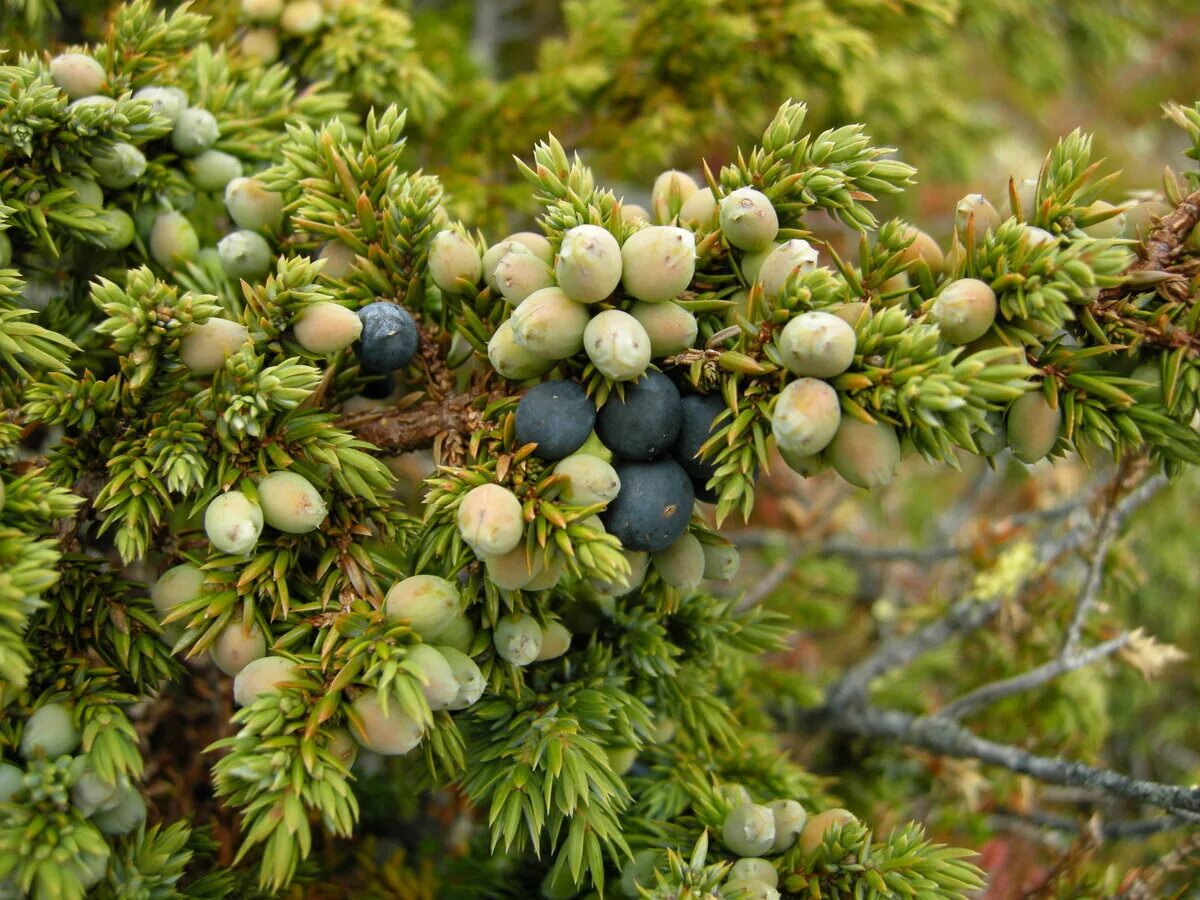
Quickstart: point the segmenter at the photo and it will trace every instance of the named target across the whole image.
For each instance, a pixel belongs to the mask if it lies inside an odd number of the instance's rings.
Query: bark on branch
[[[366,412],[345,417],[338,423],[353,432],[358,437],[373,444],[384,453],[395,454],[432,447],[439,437],[446,435],[465,435],[483,424],[478,411],[473,408],[474,397],[466,394],[456,394],[440,400],[427,400],[407,408]]]

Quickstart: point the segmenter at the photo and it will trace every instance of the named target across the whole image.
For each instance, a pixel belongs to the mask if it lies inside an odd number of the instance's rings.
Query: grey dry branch
[[[1086,833],[1102,841],[1137,840],[1164,832],[1192,826],[1192,821],[1177,815],[1164,815],[1133,819],[1106,821],[1098,818],[1084,822],[1074,818],[1037,811],[1022,813],[1002,808],[989,816],[989,820],[998,827],[1018,828],[1025,826],[1040,830],[1049,829],[1070,834]]]
[[[1034,754],[1016,747],[982,738],[949,719],[938,716],[917,716],[870,706],[849,706],[831,712],[833,728],[860,736],[895,741],[942,755],[976,760],[1034,778],[1045,783],[1096,789],[1112,795],[1162,808],[1192,822],[1200,823],[1200,788],[1191,788],[1141,780],[1116,772],[1076,762]]]
[[[1116,652],[1130,640],[1128,632],[1082,653],[1069,641],[1057,659],[1015,677],[987,684],[957,699],[933,715],[918,716],[870,704],[869,687],[876,678],[902,667],[954,638],[982,627],[1001,609],[1001,599],[966,598],[953,605],[943,617],[910,634],[885,642],[875,653],[852,668],[828,691],[825,705],[807,717],[808,721],[857,736],[894,741],[946,756],[976,760],[1035,778],[1045,783],[1093,789],[1117,797],[1157,806],[1188,822],[1200,823],[1200,789],[1147,781],[1083,763],[1037,755],[1020,748],[982,738],[955,722],[955,718],[995,701],[1038,686],[1058,676]],[[1166,477],[1153,475],[1116,502],[1116,495],[1128,467],[1121,466],[1112,485],[1102,489],[1107,501],[1100,518],[1097,552],[1076,607],[1076,619],[1095,601],[1100,567],[1107,545],[1124,519],[1153,496],[1166,484]],[[1044,563],[1079,549],[1087,540],[1096,537],[1095,517],[1088,515],[1058,539],[1039,542],[1039,559]]]
[[[1015,676],[991,682],[964,694],[942,707],[937,713],[939,717],[957,719],[1007,697],[1030,690],[1045,684],[1060,676],[1110,656],[1128,644],[1132,636],[1127,632],[1081,652],[1064,654],[1053,660]]]

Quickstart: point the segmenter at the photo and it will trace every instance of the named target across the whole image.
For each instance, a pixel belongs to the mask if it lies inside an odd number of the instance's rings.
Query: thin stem
[[[1065,655],[1015,676],[991,682],[964,694],[947,704],[935,714],[939,717],[957,719],[1010,696],[1037,688],[1062,675],[1108,657],[1129,643],[1130,636],[1127,631],[1117,637],[1079,653],[1069,656]]]

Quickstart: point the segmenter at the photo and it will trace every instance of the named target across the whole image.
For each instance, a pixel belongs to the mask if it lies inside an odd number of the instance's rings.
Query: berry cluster
[[[130,834],[145,822],[147,814],[146,804],[137,786],[125,777],[96,767],[89,753],[78,753],[83,736],[71,709],[62,703],[49,701],[36,709],[24,724],[19,750],[25,766],[0,760],[0,803],[51,803],[60,813],[85,817],[106,837]],[[102,840],[88,840],[74,847],[67,864],[85,890],[95,886],[106,875],[110,846]],[[0,881],[0,894],[9,885]]]

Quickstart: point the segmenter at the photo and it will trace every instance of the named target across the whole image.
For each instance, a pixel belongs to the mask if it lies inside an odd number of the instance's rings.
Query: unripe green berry
[[[264,64],[269,64],[278,59],[280,52],[280,46],[278,38],[274,29],[266,28],[249,29],[242,35],[239,44],[242,53],[251,59],[259,61]]]
[[[285,657],[272,655],[262,657],[248,662],[234,677],[233,690],[234,700],[237,706],[247,706],[253,704],[258,697],[269,692],[277,691],[281,684],[293,680],[295,676],[296,664]]]
[[[1022,231],[1022,236],[1023,242],[1030,246],[1036,246],[1045,245],[1052,246],[1058,244],[1058,238],[1050,232],[1044,229],[1030,225],[1024,225]]]
[[[881,421],[869,424],[848,417],[843,418],[837,432],[827,449],[826,456],[832,466],[845,480],[858,487],[872,489],[886,485],[895,477],[901,457],[900,443],[893,426]]]
[[[284,5],[279,20],[280,28],[286,33],[298,36],[308,35],[317,31],[322,26],[323,11],[319,0],[291,0]]]
[[[569,650],[572,636],[571,632],[560,622],[556,620],[550,622],[542,631],[542,644],[536,661],[546,661],[561,657]]]
[[[807,813],[801,804],[794,800],[780,799],[767,804],[773,815],[775,824],[775,839],[770,850],[771,855],[782,853],[789,849],[803,831],[808,818]]]
[[[636,299],[651,303],[662,302],[676,297],[690,286],[695,270],[696,254],[694,233],[686,229],[670,226],[650,226],[633,233],[621,247],[622,273],[621,282],[626,292]]]
[[[1159,198],[1150,198],[1137,203],[1127,209],[1124,230],[1124,237],[1131,239],[1138,239],[1160,219],[1171,212],[1172,208]]]
[[[105,84],[106,74],[102,65],[91,56],[80,53],[64,53],[54,58],[49,65],[51,76],[55,83],[69,98],[74,99],[98,94]]]
[[[259,22],[273,22],[279,19],[284,7],[284,0],[241,0],[241,10],[248,20]]]
[[[781,244],[772,240],[764,247],[758,250],[745,252],[739,260],[739,266],[745,283],[751,286],[758,282],[762,267],[766,260]]]
[[[383,755],[400,755],[408,752],[418,746],[424,734],[424,728],[400,709],[394,697],[388,697],[385,709],[383,696],[373,689],[365,691],[351,704],[360,721],[362,730],[354,729],[351,734],[367,749]]]
[[[827,310],[854,328],[871,317],[871,309],[869,304],[865,302],[852,302],[840,304]]]
[[[719,210],[720,229],[729,245],[747,251],[761,250],[770,244],[778,234],[779,224],[777,215],[769,199],[761,192],[749,187],[743,187],[732,192],[720,201]]]
[[[541,234],[535,232],[524,231],[511,234],[504,240],[513,242],[526,248],[535,256],[550,266],[554,261],[554,250],[548,239]]]
[[[794,472],[806,478],[819,474],[829,468],[828,463],[821,454],[796,454],[782,446],[778,446],[779,452],[786,465]]]
[[[779,393],[772,417],[772,432],[781,451],[798,456],[808,456],[820,452],[832,441],[841,421],[840,401],[835,390],[824,381],[805,377],[790,383]]]
[[[528,246],[515,238],[514,235],[490,246],[482,256],[481,261],[483,277],[488,286],[495,292],[499,292],[500,288],[498,283],[495,279],[495,273],[501,259],[510,254],[521,256],[537,256]],[[553,262],[552,257],[547,266]]]
[[[252,177],[239,177],[230,181],[225,188],[224,201],[227,209],[234,222],[241,228],[257,231],[268,230],[276,233],[282,228],[283,212],[283,199],[281,195],[266,188]]]
[[[459,589],[448,580],[432,575],[417,575],[404,579],[392,586],[386,595],[383,609],[388,618],[395,621],[406,621],[415,632],[425,638],[429,638],[445,629],[449,622],[460,614],[461,606]]]
[[[826,834],[834,828],[857,823],[858,819],[846,809],[836,808],[824,811],[808,818],[799,839],[800,848],[804,854],[811,854],[823,841]]]
[[[708,580],[729,581],[735,576],[740,566],[740,553],[732,543],[706,543],[701,544],[704,560],[703,577]]]
[[[75,750],[80,745],[81,733],[74,721],[71,710],[62,703],[48,703],[35,710],[26,722],[20,744],[20,755],[27,760],[38,758],[56,759]]]
[[[522,544],[502,556],[489,557],[484,561],[489,580],[498,587],[504,590],[519,590],[524,588],[541,573],[542,567],[539,556],[535,556],[531,567],[527,548]]]
[[[123,798],[120,783],[109,783],[100,778],[91,766],[87,756],[76,757],[75,762],[83,763],[82,768],[71,788],[71,803],[85,816],[90,816],[99,811],[114,808]]]
[[[108,862],[112,852],[105,846],[102,853],[82,853],[72,859],[69,865],[79,879],[80,885],[87,891],[99,884],[107,876]]]
[[[438,233],[431,242],[428,257],[428,265],[430,276],[439,289],[450,294],[464,293],[477,284],[482,274],[482,264],[479,252],[474,243],[457,231],[447,229]]]
[[[565,232],[555,265],[556,278],[560,288],[573,300],[579,303],[596,303],[609,297],[620,283],[622,272],[621,248],[614,236],[602,227],[584,224],[575,227]]]
[[[732,881],[750,881],[761,882],[772,888],[778,887],[779,873],[769,861],[760,857],[744,857],[734,862],[728,873],[727,888]]]
[[[796,375],[823,378],[832,378],[845,372],[853,361],[856,349],[856,336],[853,328],[838,316],[823,311],[810,311],[791,318],[780,334],[777,343],[781,358],[788,369]]]
[[[225,236],[218,242],[217,249],[222,269],[229,277],[251,281],[260,279],[270,271],[274,255],[270,245],[261,233],[245,229],[240,229]]]
[[[194,185],[201,191],[212,192],[224,191],[230,181],[243,175],[243,165],[237,157],[219,150],[207,149],[188,161],[185,167],[189,174]]]
[[[216,549],[229,554],[244,556],[252,552],[257,544],[263,525],[263,516],[261,508],[249,500],[241,491],[230,491],[215,497],[205,510],[205,531],[210,542]]]
[[[226,358],[237,352],[248,339],[248,333],[245,327],[239,323],[220,318],[210,318],[200,325],[193,326],[180,342],[180,357],[183,363],[197,375],[211,375],[224,364]]]
[[[905,229],[905,237],[913,241],[902,252],[901,260],[910,263],[923,261],[934,275],[939,274],[945,266],[945,256],[941,248],[931,236],[920,230],[910,226]]]
[[[91,821],[103,834],[112,836],[129,834],[145,823],[147,812],[145,801],[136,787],[129,784],[122,789],[120,800],[112,807],[92,816]]]
[[[433,628],[422,634],[423,639],[435,641],[439,645],[452,647],[463,653],[469,653],[475,634],[475,629],[470,619],[464,615],[456,614],[439,627]]]
[[[177,605],[195,600],[201,595],[206,578],[204,572],[198,567],[190,563],[185,563],[169,569],[158,578],[150,590],[150,598],[157,612],[164,617]]]
[[[524,588],[530,591],[539,591],[548,590],[556,586],[566,571],[566,562],[564,557],[558,556],[553,559],[549,566],[544,566],[540,573],[535,576]]]
[[[638,886],[649,889],[654,888],[654,874],[658,857],[658,851],[651,849],[645,849],[634,854],[633,858],[625,863],[622,869],[620,886],[626,898],[637,898],[641,896],[638,891]]]
[[[422,681],[422,689],[431,710],[435,711],[447,708],[455,701],[459,691],[459,684],[447,659],[438,649],[426,644],[420,644],[408,648],[407,660],[417,668]]]
[[[513,312],[510,320],[513,338],[525,350],[542,358],[552,360],[564,359],[574,355],[582,348],[585,330],[589,323],[590,316],[587,307],[573,300],[560,287],[548,287],[530,294]]]
[[[781,244],[768,254],[757,271],[757,282],[761,284],[767,297],[780,297],[792,275],[807,273],[816,269],[819,257],[817,250],[806,241],[798,239],[792,239]]]
[[[220,136],[220,130],[216,118],[207,110],[201,107],[188,107],[180,112],[171,133],[171,143],[176,152],[185,156],[195,156],[210,148]]]
[[[23,787],[24,771],[11,763],[0,762],[0,804],[9,803]]]
[[[637,748],[627,746],[607,748],[606,753],[610,767],[615,775],[622,776],[628,773],[636,761],[638,753]]]
[[[146,170],[147,161],[140,149],[133,145],[125,142],[117,142],[91,157],[89,161],[99,184],[106,188],[118,189],[127,187],[135,182]]]
[[[103,207],[104,199],[102,190],[95,180],[79,175],[69,175],[63,177],[63,183],[76,193],[76,202],[82,205],[96,207]],[[1,259],[0,264],[5,264]]]
[[[726,816],[722,828],[723,841],[730,850],[740,856],[759,856],[769,851],[774,841],[775,833],[773,815],[767,807],[752,803],[744,803],[737,806]]]
[[[1028,464],[1035,463],[1048,455],[1056,444],[1061,430],[1062,420],[1061,408],[1052,408],[1040,389],[1022,395],[1010,405],[1007,416],[1006,429],[1007,442],[1016,458]]]
[[[990,411],[985,416],[985,421],[991,429],[990,433],[982,429],[973,432],[972,436],[978,448],[979,454],[988,457],[997,455],[1007,447],[1007,439],[1005,423],[1002,414]]]
[[[680,222],[704,228],[715,224],[718,214],[718,205],[711,188],[706,187],[698,190],[685,201],[679,211],[679,218]]]
[[[252,623],[248,633],[241,621],[231,621],[222,631],[210,647],[210,656],[219,669],[227,675],[235,676],[251,662],[264,657],[267,651],[265,636],[257,623]]]
[[[521,503],[511,491],[497,484],[484,484],[471,489],[460,502],[457,514],[457,526],[463,540],[479,555],[485,557],[501,556],[516,548],[524,536],[525,520]]]
[[[133,99],[149,102],[152,111],[155,115],[164,118],[174,126],[180,115],[187,106],[187,96],[179,89],[156,86],[149,86],[138,90],[133,95]]]
[[[636,204],[623,202],[621,206],[621,213],[622,221],[628,224],[640,223],[651,224],[651,216],[648,210],[643,206]]]
[[[652,186],[651,197],[651,206],[655,222],[659,224],[669,224],[681,211],[683,204],[693,196],[699,189],[697,182],[689,175],[679,170],[668,170],[659,175]]]
[[[1017,198],[1021,208],[1020,212],[1023,219],[1028,220],[1034,217],[1036,212],[1036,198],[1037,178],[1027,178],[1022,180],[1016,189]],[[1014,215],[1018,211],[1012,210]]]
[[[320,494],[308,479],[297,473],[289,471],[277,471],[266,476],[258,484],[259,503],[266,523],[277,530],[292,534],[304,534],[318,528],[328,514],[328,509]]]
[[[529,252],[511,252],[504,255],[495,268],[494,279],[501,294],[510,305],[518,305],[535,292],[554,286],[554,275],[549,265]]]
[[[358,339],[362,329],[362,321],[354,311],[331,301],[321,301],[303,308],[293,328],[294,339],[308,352],[323,355],[334,353],[349,346]]]
[[[973,227],[976,241],[981,240],[988,230],[994,230],[1001,222],[1000,215],[992,203],[982,193],[973,193],[965,196],[957,203],[955,221],[956,227],[964,236],[969,221],[973,220]]]
[[[114,251],[123,249],[131,244],[135,236],[136,227],[133,219],[121,209],[103,209],[98,211],[94,221],[104,227],[105,231],[97,237],[104,249]]]
[[[486,687],[486,682],[478,666],[465,652],[453,647],[439,645],[437,648],[449,665],[457,686],[456,696],[447,707],[452,710],[467,709],[480,699]]]
[[[778,890],[767,883],[756,879],[733,879],[725,882],[722,887],[722,896],[736,897],[740,900],[780,900],[781,895]]]
[[[339,241],[329,241],[322,245],[317,258],[325,262],[321,273],[328,277],[338,279],[342,279],[351,271],[357,260],[357,255],[354,250]]]
[[[511,319],[503,321],[488,341],[488,358],[494,369],[504,378],[516,381],[523,381],[543,374],[554,366],[554,361],[531,352],[516,342],[513,332],[512,322]]]
[[[591,318],[584,329],[583,340],[585,352],[597,370],[609,378],[619,381],[634,381],[641,377],[649,366],[652,352],[650,339],[644,327],[632,316],[623,310],[606,310]]]
[[[180,264],[195,257],[199,250],[199,240],[195,230],[190,221],[181,212],[173,211],[161,215],[156,218],[151,229],[149,245],[150,254],[157,263],[167,269],[177,268]]]
[[[995,320],[997,309],[996,295],[987,283],[973,278],[963,278],[950,283],[941,290],[931,306],[931,316],[948,342],[957,345],[969,343],[985,335]]]
[[[513,614],[502,617],[493,630],[493,641],[498,657],[515,666],[525,666],[535,661],[541,651],[543,640],[542,629],[531,616],[523,614]]]
[[[594,430],[577,452],[597,457],[611,464],[614,458],[612,451],[605,446]]]
[[[331,728],[330,738],[325,748],[328,753],[341,763],[348,769],[352,766],[358,751],[358,745],[349,730],[343,727]]]
[[[704,556],[703,549],[698,539],[691,533],[687,533],[663,550],[653,553],[652,558],[656,572],[666,584],[683,591],[691,591],[698,587],[704,575]]]
[[[650,340],[652,356],[656,358],[674,355],[689,349],[694,345],[698,332],[697,320],[693,314],[672,301],[651,303],[639,301],[630,309],[630,314],[643,326]]]
[[[1084,233],[1093,238],[1101,239],[1105,238],[1110,239],[1120,238],[1125,230],[1126,218],[1124,211],[1120,211],[1116,215],[1083,228]],[[1091,204],[1086,211],[1088,215],[1097,215],[1118,210],[1117,206],[1102,200],[1098,200]]]
[[[566,480],[561,496],[569,505],[588,506],[598,503],[606,504],[616,497],[620,489],[620,481],[615,469],[605,459],[579,451],[560,460],[555,466],[554,471],[556,475],[564,476]]]

